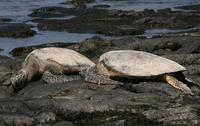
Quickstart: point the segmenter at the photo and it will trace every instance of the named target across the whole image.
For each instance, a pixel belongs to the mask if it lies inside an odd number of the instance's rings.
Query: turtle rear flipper
[[[187,94],[194,95],[189,87],[185,84],[174,77],[169,75],[165,75],[165,81],[169,84],[175,88],[184,92]]]

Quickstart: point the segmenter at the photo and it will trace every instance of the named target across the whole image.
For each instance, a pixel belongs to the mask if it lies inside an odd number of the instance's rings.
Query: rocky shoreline
[[[156,13],[154,10],[149,10],[147,9],[141,12],[129,11],[114,10],[110,10],[91,8],[68,8],[70,9],[59,7],[43,7],[45,8],[40,8],[33,11],[33,12],[30,16],[37,18],[33,21],[38,23],[38,29],[41,30],[64,31],[75,33],[90,33],[103,34],[107,36],[114,36],[135,35],[142,34],[148,29],[161,29],[165,28],[170,29],[186,29],[196,27],[199,23],[200,17],[198,13],[192,12],[191,13],[178,11],[172,11],[170,8],[158,10]],[[75,16],[75,18],[58,20],[59,19],[43,19],[44,15],[48,17],[54,17]]]
[[[7,18],[0,18],[0,23],[8,22],[13,21],[11,19]]]
[[[102,125],[111,125],[130,126],[134,124],[141,125],[168,125],[172,126],[177,125],[200,125],[199,114],[200,107],[199,105],[200,91],[200,81],[199,77],[200,71],[199,67],[200,65],[199,42],[200,37],[192,37],[172,37],[149,39],[135,39],[125,38],[118,40],[106,40],[96,37],[77,44],[67,45],[57,44],[50,46],[55,46],[73,49],[82,53],[95,61],[96,61],[101,54],[107,51],[117,49],[130,49],[147,51],[153,53],[169,58],[185,66],[189,71],[184,72],[185,76],[195,81],[197,85],[193,85],[191,88],[195,95],[196,96],[189,96],[172,88],[168,85],[162,82],[151,82],[147,81],[126,83],[125,86],[116,89],[110,90],[106,87],[100,86],[95,89],[91,88],[92,84],[84,82],[83,80],[75,81],[63,84],[47,84],[40,80],[35,81],[29,84],[14,96],[9,97],[5,90],[1,88],[0,101],[0,114],[1,112],[0,121],[2,125],[25,125],[50,125],[55,126],[70,125],[93,125],[97,126]],[[49,47],[48,43],[47,45],[28,47],[23,47],[29,51],[18,50],[14,50],[11,52],[23,51],[15,60],[7,58],[0,59],[0,76],[2,82],[19,69],[24,58],[32,49],[44,47]]]
[[[33,27],[33,26],[21,23],[1,23],[0,26],[0,37],[5,37],[20,38],[24,38],[34,36],[36,33],[36,31],[30,29]]]
[[[196,126],[200,125],[200,43],[200,32],[197,30],[190,32],[185,32],[178,34],[165,35],[150,39],[125,36],[118,39],[113,39],[109,40],[101,38],[97,36],[79,43],[52,43],[26,47],[20,47],[13,49],[10,53],[14,59],[0,55],[0,126],[134,126],[132,125],[142,126],[146,125],[151,126]],[[174,60],[187,68],[184,74],[186,77],[195,81],[197,85],[189,85],[195,95],[190,96],[172,88],[164,82],[147,81],[135,82],[126,82],[124,86],[114,89],[109,89],[108,87],[100,85],[93,89],[94,85],[80,80],[62,84],[48,84],[39,79],[27,84],[27,86],[13,96],[10,96],[2,86],[2,83],[18,70],[19,70],[26,55],[34,49],[52,46],[73,49],[85,55],[96,62],[99,56],[105,52],[112,50],[118,50],[122,49],[146,51]],[[160,10],[157,12],[150,10],[146,10],[142,12],[93,9],[69,9],[58,7],[45,7],[33,11],[31,15],[35,17],[34,21],[39,23],[38,28],[41,30],[49,30],[79,32],[89,32],[117,36],[141,34],[147,29],[152,28],[181,28],[179,29],[194,27],[198,26],[200,16],[195,11],[191,12],[172,11],[169,9]],[[45,15],[49,17],[60,17],[68,15],[77,16],[69,20],[47,19],[41,18]]]

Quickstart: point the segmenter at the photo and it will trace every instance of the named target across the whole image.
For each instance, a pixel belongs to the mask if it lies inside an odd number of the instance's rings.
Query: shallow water
[[[43,31],[39,31],[35,28],[32,29],[36,31],[37,31],[38,34],[32,37],[26,38],[16,38],[18,39],[12,38],[0,37],[0,49],[4,49],[0,54],[9,56],[9,52],[13,49],[17,47],[26,46],[36,45],[40,44],[56,42],[79,42],[92,37],[96,35],[94,34],[83,34],[73,33],[61,32]],[[35,26],[35,27],[38,25],[28,21],[32,19],[32,18],[28,16],[32,11],[32,9],[35,9],[40,7],[49,6],[60,6],[71,7],[69,6],[58,4],[67,0],[0,0],[0,17],[4,17],[13,19],[12,23],[13,22],[24,22],[27,24],[31,24]],[[73,16],[65,16],[67,17],[55,18],[56,19],[69,19],[75,17]]]
[[[31,29],[37,32],[37,33],[35,36],[27,38],[14,38],[0,37],[0,48],[4,49],[0,54],[8,56],[10,56],[9,53],[11,50],[17,47],[28,46],[43,44],[48,43],[58,42],[73,43],[80,42],[85,40],[89,38],[91,38],[95,36],[99,36],[106,39],[112,39],[112,37],[107,37],[102,35],[86,33],[71,33],[65,32],[47,31],[39,31],[36,26],[37,26],[37,24],[32,22],[27,22],[27,24],[31,24],[31,25],[35,26],[35,27]]]
[[[79,42],[91,37],[95,36],[95,34],[81,34],[62,32],[40,31],[39,32],[36,28],[35,30],[39,33],[33,37],[21,39],[7,38],[1,38],[0,36],[0,48],[4,49],[4,51],[0,53],[0,54],[7,55],[9,51],[16,47],[26,46],[33,45],[48,43],[57,42]],[[72,7],[68,5],[64,5],[58,4],[67,0],[0,0],[0,17],[7,17],[13,19],[13,22],[21,22],[32,23],[28,21],[32,18],[27,15],[31,13],[32,9],[33,9],[46,6],[57,6]],[[96,0],[97,2],[92,4],[88,4],[88,6],[93,6],[99,4],[107,4],[112,6],[108,9],[112,9],[133,10],[140,11],[144,9],[158,9],[170,7],[171,8],[177,6],[200,3],[200,0],[130,0],[122,1],[102,0]],[[162,29],[160,30],[147,30],[144,36],[152,36],[155,34],[162,34],[163,30]],[[63,17],[59,19],[68,19],[73,17],[71,16],[67,17]],[[164,30],[164,33],[165,32],[172,32],[172,31]]]
[[[73,33],[61,32],[43,31],[41,32],[40,30],[40,33],[34,36],[34,37],[18,39],[10,38],[0,38],[0,48],[4,49],[4,51],[0,52],[0,54],[6,55],[9,56],[8,52],[9,53],[13,48],[24,46],[38,45],[40,44],[56,42],[79,42],[84,40],[88,38],[90,38],[94,36],[93,34],[83,34]]]
[[[179,33],[188,32],[196,30],[196,28],[192,28],[188,29],[183,29],[179,30],[165,29],[149,29],[145,30],[145,33],[141,35],[137,35],[136,37],[140,37],[151,38],[162,35],[169,34]]]
[[[31,10],[37,8],[47,6],[57,6],[72,7],[68,5],[59,4],[67,0],[0,0],[0,17],[9,17],[18,21],[23,21],[29,19],[30,19],[27,15],[31,13]],[[111,5],[110,9],[114,9],[131,10],[136,10],[138,11],[146,9],[158,9],[165,8],[169,7],[172,8],[176,6],[180,6],[184,5],[195,4],[199,3],[200,5],[200,0],[121,0],[123,1],[117,0],[96,0],[96,2],[88,5],[91,6],[99,4],[106,4]]]
[[[40,7],[49,6],[62,6],[58,3],[60,3],[66,0],[0,0],[0,17],[8,17],[13,19],[18,22],[19,21],[29,20],[31,18],[27,16],[27,15],[31,13],[32,9],[35,9]]]

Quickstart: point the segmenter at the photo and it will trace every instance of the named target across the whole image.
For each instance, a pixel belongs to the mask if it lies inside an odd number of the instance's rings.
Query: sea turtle
[[[186,84],[182,83],[187,81],[186,80],[181,72],[186,70],[184,67],[175,62],[165,58],[149,53],[141,51],[126,50],[122,50],[114,51],[107,52],[100,56],[98,63],[96,65],[86,57],[72,50],[67,49],[55,48],[44,48],[35,50],[29,54],[25,60],[22,68],[19,72],[3,84],[6,85],[12,85],[14,90],[24,87],[27,82],[31,81],[34,77],[42,75],[42,79],[48,83],[63,83],[74,80],[80,79],[80,76],[76,75],[69,76],[65,74],[79,74],[83,77],[85,81],[98,84],[109,85],[115,85],[112,87],[116,87],[122,85],[124,80],[140,80],[151,79],[149,80],[158,79],[163,80],[174,87],[178,89],[183,91],[188,94],[193,94],[189,87]],[[180,78],[183,82],[177,80]]]
[[[113,51],[107,52],[100,56],[99,60],[96,66],[98,74],[102,76],[107,77],[116,81],[117,84],[118,80],[144,80],[146,79],[151,80],[158,79],[166,82],[175,88],[181,90],[186,93],[191,95],[193,94],[189,87],[185,84],[184,83],[190,82],[189,80],[185,79],[185,78],[182,72],[186,70],[186,68],[175,62],[166,58],[142,51],[126,50],[116,50],[118,51]],[[95,83],[101,83],[102,79],[101,81],[93,79],[91,79],[91,73],[90,71],[94,71],[95,70],[90,70],[91,68],[87,70],[90,72],[84,72],[90,75],[85,77],[86,81],[89,81]]]
[[[95,65],[93,62],[86,57],[79,53],[75,51],[68,49],[64,48],[48,47],[49,48],[45,48],[37,49],[33,51],[26,57],[24,63],[23,61],[22,69],[20,70],[9,79],[3,83],[4,86],[8,86],[12,88],[11,93],[17,91],[22,88],[29,82],[35,78],[37,77],[41,77],[42,75],[43,80],[47,81],[48,83],[65,82],[73,80],[79,79],[79,76],[71,75],[73,76],[68,76],[65,74],[75,74],[82,70],[80,69],[85,69],[87,68]]]

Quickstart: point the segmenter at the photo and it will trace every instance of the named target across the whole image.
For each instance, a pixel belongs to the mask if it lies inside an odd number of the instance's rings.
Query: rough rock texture
[[[0,23],[6,22],[10,22],[12,20],[8,18],[0,18]]]
[[[21,56],[25,56],[29,53],[35,49],[47,47],[60,47],[64,48],[74,44],[75,43],[47,43],[49,44],[44,44],[33,46],[22,47],[18,47],[14,49],[10,52],[11,55],[15,57]]]
[[[200,56],[199,52],[200,46],[199,41],[200,37],[171,37],[151,39],[139,39],[125,38],[117,40],[112,40],[108,41],[95,37],[84,42],[66,47],[79,51],[94,60],[98,60],[98,56],[107,51],[117,49],[129,49],[142,50],[165,56],[170,59],[174,60],[185,66],[189,70],[183,73],[189,78],[195,81],[197,85],[190,85],[191,88],[195,95],[193,96],[186,95],[163,82],[150,81],[132,82],[126,82],[124,86],[114,89],[109,89],[104,86],[87,83],[82,80],[74,81],[63,84],[47,84],[40,80],[36,80],[30,83],[14,96],[10,97],[2,87],[0,87],[0,125],[5,126],[9,125],[22,126],[42,125],[47,126],[89,126],[134,126],[132,125],[142,126],[146,125],[151,126],[196,126],[200,125],[200,87],[200,68]],[[2,57],[3,59],[0,58],[0,84],[14,72],[19,69],[23,58],[11,59]],[[21,54],[26,55],[27,52]]]
[[[71,5],[71,4],[78,8],[81,7],[87,8],[85,7],[88,7],[84,4],[91,3],[95,2],[95,0],[73,0],[69,1],[67,0],[67,1],[60,3],[63,4]]]
[[[173,29],[184,29],[191,28],[198,25],[200,21],[200,17],[198,13],[188,12],[171,11],[169,8],[165,9],[158,10],[158,13],[153,10],[149,10],[147,9],[142,12],[129,11],[109,10],[93,8],[84,8],[86,9],[78,8],[74,8],[52,7],[46,7],[44,8],[37,9],[29,16],[38,17],[34,21],[39,23],[38,28],[41,30],[65,31],[69,32],[78,33],[91,33],[102,34],[111,36],[115,36],[134,35],[143,34],[145,29],[150,29],[155,28],[160,29],[164,28]],[[70,19],[61,19],[63,20],[55,19],[42,19],[43,16],[50,17],[57,17],[70,16],[77,16]]]
[[[98,5],[94,5],[93,8],[109,8],[110,6],[111,5],[104,4],[100,4]]]
[[[79,43],[52,43],[44,44],[36,46],[20,47],[14,49],[9,53],[15,56],[25,56],[29,53],[34,49],[46,47],[50,47],[52,46],[66,48],[64,47],[70,48],[82,53],[87,56],[91,58],[96,58],[101,55],[101,54],[110,50],[128,49],[133,50],[137,50],[150,52],[159,55],[181,54],[184,53],[188,54],[193,53],[199,53],[200,51],[200,42],[199,44],[200,39],[198,36],[194,37],[194,36],[170,37],[166,37],[149,39],[142,39],[127,37],[115,40],[105,40],[99,37],[94,37],[83,42]]]
[[[160,36],[159,38],[149,39],[126,37],[120,39],[106,40],[96,37],[92,38],[80,43],[52,43],[35,46],[23,47],[16,48],[10,52],[15,58],[14,60],[4,56],[0,56],[0,126],[135,126],[133,125],[142,126],[146,125],[151,126],[200,126],[200,68],[200,29],[194,31]],[[195,81],[195,85],[189,85],[195,95],[191,96],[187,95],[180,91],[174,89],[164,82],[158,81],[147,81],[143,80],[136,82],[125,82],[123,86],[111,90],[108,86],[98,85],[84,82],[83,79],[62,84],[48,84],[44,82],[39,78],[30,83],[16,94],[11,97],[7,92],[8,89],[2,86],[3,82],[19,70],[26,55],[34,49],[53,46],[74,49],[90,58],[95,62],[102,53],[112,50],[124,49],[145,51],[160,55],[173,60],[185,66],[188,70],[183,73],[189,79]],[[39,23],[38,28],[42,30],[65,31],[79,33],[93,33],[116,36],[143,34],[146,29],[156,28],[183,29],[191,28],[195,26],[199,26],[200,18],[198,5],[183,8],[196,11],[185,12],[173,11],[168,8],[156,11],[147,9],[141,12],[130,11],[108,10],[95,8],[87,8],[83,3],[94,0],[74,0],[75,8],[53,7],[45,7],[33,10],[33,14],[28,15],[34,18],[34,21]],[[5,23],[11,20],[0,18],[0,37],[28,37],[37,34],[32,30],[30,25],[14,23]],[[75,16],[67,20],[66,16]],[[107,6],[96,6],[99,7],[109,7]]]
[[[158,55],[182,54],[199,53],[200,51],[200,45],[199,40],[200,42],[200,37],[182,36],[184,37],[166,37],[150,39],[140,39],[128,37],[125,37],[121,39],[113,40],[104,40],[99,38],[95,38],[89,39],[84,42],[73,45],[68,48],[70,48],[82,53],[87,56],[91,58],[94,58],[100,56],[101,54],[110,50],[116,50],[123,49],[136,50],[145,51],[157,54]],[[91,53],[94,52],[96,53]]]
[[[71,8],[67,8],[54,6],[52,7],[44,7],[33,10],[33,12],[28,16],[35,17],[39,17],[37,18],[46,17],[44,18],[56,17],[71,16],[71,15],[76,16],[89,15],[96,14],[94,13],[99,13],[100,15],[105,14],[106,14],[107,10],[97,9],[88,8],[84,9]]]
[[[31,27],[33,26],[19,23],[3,23],[1,24],[0,25],[0,37],[7,37],[20,38],[24,38],[33,36],[37,33],[35,31],[31,30]]]
[[[184,6],[176,7],[178,9],[191,10],[198,12],[200,12],[200,4],[195,4],[193,5],[188,5]]]

